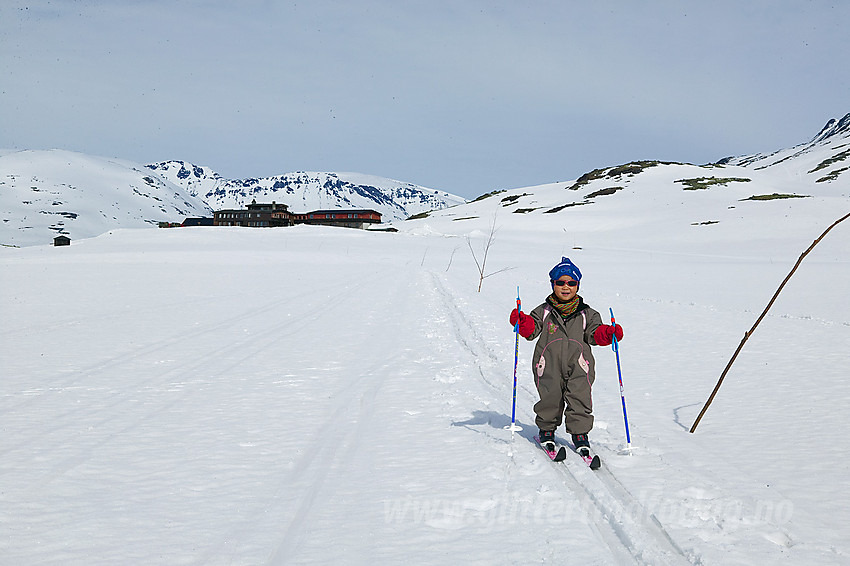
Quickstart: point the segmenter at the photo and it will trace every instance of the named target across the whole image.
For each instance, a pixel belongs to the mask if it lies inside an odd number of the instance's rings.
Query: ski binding
[[[535,440],[538,444],[546,453],[552,461],[558,462],[563,461],[566,457],[566,447],[553,442],[541,443],[539,436],[534,436]]]
[[[585,463],[589,466],[591,470],[597,470],[601,465],[601,460],[598,455],[592,453],[590,449],[586,447],[579,447],[576,451]]]

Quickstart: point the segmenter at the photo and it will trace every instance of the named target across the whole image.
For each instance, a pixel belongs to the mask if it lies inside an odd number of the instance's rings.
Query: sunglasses
[[[554,285],[559,286],[567,285],[571,287],[576,287],[578,286],[578,282],[574,280],[564,281],[560,280],[557,280],[553,281]]]

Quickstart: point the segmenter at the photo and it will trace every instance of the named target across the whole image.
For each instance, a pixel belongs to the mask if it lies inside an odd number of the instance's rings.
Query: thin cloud
[[[591,168],[643,157],[704,163],[732,154],[771,150],[806,141],[831,117],[847,114],[848,75],[838,70],[850,43],[840,23],[850,21],[850,4],[823,2],[603,2],[392,2],[388,1],[242,2],[89,1],[61,2],[12,0],[0,7],[1,147],[23,149],[61,148],[146,162],[180,158],[208,166],[231,178],[277,174],[297,170],[356,171],[395,178],[472,197],[493,189],[572,179]]]

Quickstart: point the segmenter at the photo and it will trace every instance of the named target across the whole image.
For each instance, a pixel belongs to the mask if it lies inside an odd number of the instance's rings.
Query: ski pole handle
[[[515,332],[517,332],[518,334],[519,318],[519,314],[521,311],[521,302],[519,294],[519,288],[518,286],[517,293],[516,305],[518,317],[515,326]]]
[[[616,334],[614,333],[612,336],[612,350],[616,351],[618,350]],[[616,323],[614,315],[613,310],[612,308],[609,308],[610,315],[611,321],[611,326],[612,326],[616,327]]]

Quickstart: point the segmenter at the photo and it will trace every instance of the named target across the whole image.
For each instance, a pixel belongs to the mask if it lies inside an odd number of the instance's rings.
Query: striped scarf
[[[565,318],[575,313],[580,302],[580,298],[577,294],[570,300],[566,302],[562,302],[555,297],[554,293],[547,298],[547,303],[551,305],[554,308]]]

